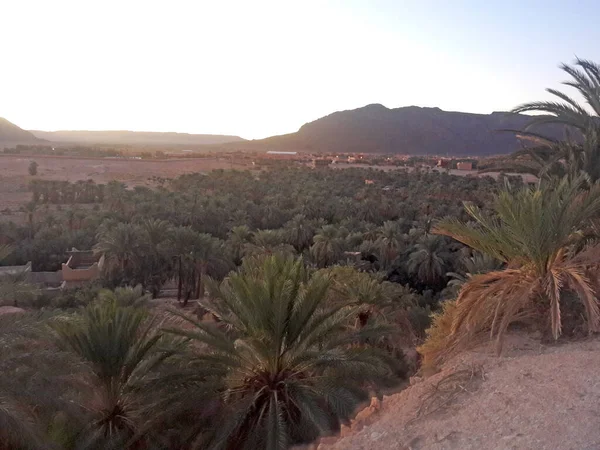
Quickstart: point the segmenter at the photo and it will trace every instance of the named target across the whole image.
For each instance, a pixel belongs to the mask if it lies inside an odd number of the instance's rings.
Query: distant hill
[[[38,138],[58,143],[127,145],[162,146],[166,145],[187,146],[210,145],[245,141],[240,137],[236,136],[201,134],[193,134],[169,132],[148,132],[126,131],[56,131],[52,132],[32,130],[31,133]]]
[[[502,129],[522,129],[531,121],[531,116],[500,112],[495,112],[489,115],[442,111],[438,108],[426,108],[413,106],[391,109],[379,104],[373,104],[358,109],[336,112],[302,126],[298,132],[244,143],[245,148],[256,150],[270,150],[318,152],[396,153],[418,155],[429,155],[484,156],[511,153],[519,148],[518,140],[512,133],[496,132]],[[562,137],[563,131],[557,126],[544,130],[550,137]]]
[[[39,139],[30,132],[22,129],[16,125],[3,118],[0,118],[0,147],[9,147],[18,144],[30,144],[43,143],[43,141]]]

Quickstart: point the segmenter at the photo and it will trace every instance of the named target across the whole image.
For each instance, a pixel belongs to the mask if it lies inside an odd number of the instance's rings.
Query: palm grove
[[[92,248],[107,261],[101,283],[50,297],[16,276],[4,277],[0,284],[3,304],[27,308],[27,313],[0,316],[0,448],[81,449],[85,448],[186,449],[283,449],[335,433],[369,397],[394,389],[413,369],[403,354],[418,343],[427,371],[487,333],[501,349],[502,337],[514,323],[540,330],[548,340],[599,328],[600,311],[596,297],[600,187],[597,182],[600,70],[594,63],[578,59],[575,65],[563,67],[588,105],[583,107],[562,92],[550,90],[560,101],[525,104],[516,111],[542,111],[532,128],[523,132],[540,145],[515,155],[511,162],[535,171],[541,181],[535,188],[523,186],[519,179],[464,178],[424,171],[394,173],[363,169],[327,170],[288,168],[258,172],[219,171],[158,181],[159,187],[127,189],[122,183],[58,182],[36,179],[32,184],[33,200],[24,207],[25,223],[1,223],[2,258],[7,265],[33,261],[34,270],[57,270],[69,247]],[[540,120],[565,124],[565,139],[559,142],[539,138],[534,127]],[[165,285],[173,282],[180,307],[165,308],[158,297]]]

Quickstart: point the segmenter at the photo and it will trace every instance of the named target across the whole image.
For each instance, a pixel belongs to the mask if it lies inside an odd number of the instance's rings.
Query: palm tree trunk
[[[182,259],[181,255],[179,255],[178,260],[178,286],[177,299],[179,303],[181,301],[182,291],[182,276],[183,278],[182,269]]]
[[[206,268],[206,264],[202,263],[199,268],[198,275],[198,280],[196,288],[196,298],[199,299],[204,296],[204,280],[206,273],[207,269]]]

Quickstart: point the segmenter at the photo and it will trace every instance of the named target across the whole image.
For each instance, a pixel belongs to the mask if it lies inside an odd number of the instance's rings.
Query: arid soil
[[[488,449],[585,450],[600,449],[600,340],[596,338],[588,341],[551,346],[541,346],[538,341],[526,336],[514,335],[509,337],[503,356],[497,357],[485,348],[464,353],[446,365],[440,373],[424,380],[412,380],[413,385],[398,394],[384,398],[380,406],[367,408],[362,414],[365,419],[356,421],[351,428],[342,430],[342,438],[327,438],[317,447],[321,450],[471,450]]]
[[[71,182],[92,179],[97,183],[106,183],[112,180],[122,181],[129,186],[144,185],[152,185],[152,177],[173,178],[184,173],[205,172],[217,169],[244,169],[249,168],[242,163],[234,161],[228,158],[198,158],[165,160],[133,160],[98,158],[83,158],[44,156],[0,155],[0,220],[7,220],[22,221],[20,214],[15,212],[32,198],[27,188],[30,181],[35,178],[42,179],[63,180]],[[34,178],[28,174],[28,166],[33,159],[38,163],[38,173]],[[10,215],[1,213],[7,208],[14,212]]]
[[[29,180],[28,169],[30,161],[35,160],[38,164],[38,178],[74,181],[92,179],[98,183],[103,183],[113,180],[134,183],[143,183],[149,178],[155,176],[170,178],[186,173],[208,171],[218,169],[245,168],[240,164],[227,158],[198,158],[163,160],[145,160],[94,158],[82,158],[47,156],[0,155],[0,179],[14,179],[22,182],[24,178]]]

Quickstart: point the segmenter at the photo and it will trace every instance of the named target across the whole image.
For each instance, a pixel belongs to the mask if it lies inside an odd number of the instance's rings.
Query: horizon
[[[370,104],[415,106],[478,114],[507,111],[526,101],[549,99],[544,87],[558,88],[564,77],[557,64],[571,63],[575,55],[595,60],[594,38],[600,37],[592,14],[583,17],[558,0],[548,2],[511,0],[484,5],[474,0],[464,0],[453,5],[432,1],[416,4],[386,0],[365,4],[359,1],[309,1],[297,6],[268,0],[248,4],[238,1],[214,3],[181,1],[165,6],[134,0],[125,3],[110,0],[95,8],[72,0],[58,0],[50,4],[41,0],[11,2],[4,12],[6,25],[0,29],[0,38],[11,43],[2,56],[6,67],[0,85],[0,115],[23,129],[46,131],[127,131],[227,135],[256,139],[295,132],[304,124],[335,112],[354,109]]]
[[[261,140],[269,137],[282,136],[278,135],[267,136],[263,138],[246,138],[242,136],[233,134],[228,135],[211,133],[178,131],[148,130],[120,129],[61,129],[55,130],[27,129],[22,127],[5,117],[0,117],[0,119],[4,119],[13,124],[26,131],[35,132],[53,133],[70,132],[122,132],[145,133],[168,133],[194,135],[208,135],[223,136],[240,137],[246,140]],[[378,105],[382,106],[389,110],[403,109],[408,108],[437,109],[449,113],[478,114],[487,115],[484,113],[475,113],[468,111],[445,110],[441,108],[433,106],[422,106],[412,105],[393,107],[391,108],[385,105],[378,103],[373,103],[345,110],[334,111],[314,120],[336,113],[359,110],[368,106]],[[487,114],[501,113],[512,113],[509,111],[493,111]],[[296,132],[306,123],[299,125],[297,129],[287,134]],[[533,115],[531,114],[519,113],[519,115]]]

